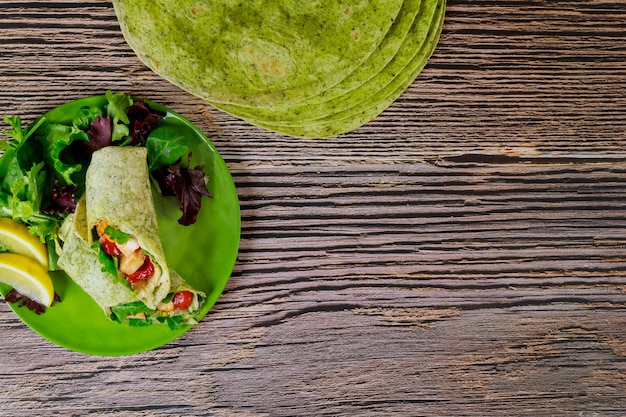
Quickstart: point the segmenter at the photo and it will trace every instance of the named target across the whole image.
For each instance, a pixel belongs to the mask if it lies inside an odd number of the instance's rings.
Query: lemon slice
[[[47,307],[51,305],[54,299],[54,290],[52,281],[47,270],[38,262],[26,256],[12,253],[0,253],[0,282],[7,284],[21,294]]]
[[[48,267],[48,258],[47,247],[36,237],[30,234],[27,227],[8,218],[0,218],[0,246],[8,252],[19,254],[33,259],[40,263],[47,271]]]

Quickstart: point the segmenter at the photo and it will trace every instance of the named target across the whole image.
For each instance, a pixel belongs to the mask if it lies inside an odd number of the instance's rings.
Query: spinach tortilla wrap
[[[76,212],[68,216],[64,222],[59,235],[63,243],[61,253],[58,260],[58,264],[72,279],[81,288],[101,307],[108,318],[120,322],[128,322],[132,325],[146,325],[155,322],[167,322],[170,327],[175,327],[180,324],[195,324],[195,316],[200,312],[203,301],[206,297],[204,293],[193,288],[173,270],[169,270],[171,285],[168,294],[157,304],[156,308],[150,308],[143,303],[127,283],[121,278],[117,278],[103,268],[102,261],[87,241],[88,230],[86,216],[85,204],[86,200],[83,196],[78,202]]]
[[[210,102],[228,103],[254,107],[272,107],[298,103],[339,83],[356,69],[367,62],[371,56],[384,41],[402,8],[404,0],[354,0],[346,3],[333,0],[299,1],[287,0],[249,0],[245,2],[222,0],[114,0],[113,4],[125,39],[141,60],[156,73],[173,83]]]
[[[143,147],[128,147],[108,146],[93,153],[92,159],[86,173],[85,187],[86,205],[87,241],[91,246],[94,242],[101,243],[101,249],[109,255],[117,257],[118,262],[116,266],[121,276],[125,277],[139,299],[150,308],[155,308],[168,293],[170,288],[170,277],[163,249],[160,241],[147,164],[147,150]]]
[[[383,102],[385,108],[392,100],[387,102],[386,98],[393,89],[392,84],[405,80],[412,82],[417,74],[414,70],[421,63],[426,63],[436,44],[441,26],[440,16],[443,12],[444,0],[424,0],[418,3],[419,8],[412,16],[411,24],[400,46],[389,60],[384,61],[384,67],[374,72],[363,65],[341,83],[348,86],[346,91],[337,86],[309,99],[304,105],[276,108],[246,108],[215,103],[212,105],[230,113],[235,113],[240,117],[254,124],[272,126],[272,130],[298,136],[307,131],[306,127],[312,124],[318,125],[324,122],[335,128],[335,134],[345,131],[344,112],[351,111],[348,123],[361,118],[361,111],[369,107],[362,105],[366,100],[373,105]]]
[[[397,67],[398,71],[390,71],[382,72],[368,83],[353,91],[350,98],[353,102],[346,101],[344,96],[328,102],[329,106],[319,106],[320,110],[329,107],[329,113],[324,116],[313,119],[308,119],[303,116],[298,122],[270,122],[256,119],[254,120],[241,116],[246,120],[261,127],[293,136],[312,137],[325,137],[334,136],[357,128],[378,115],[403,93],[415,79],[424,67],[437,44],[445,15],[445,0],[433,0],[425,10],[433,11],[432,19],[424,15],[432,23],[421,26],[427,30],[426,39],[414,53],[409,49],[404,49],[389,63],[388,67]],[[370,85],[377,86],[376,93],[372,95],[367,92]]]
[[[91,297],[104,311],[108,317],[111,313],[111,307],[138,301],[133,291],[120,280],[112,276],[109,272],[103,271],[103,266],[97,255],[87,242],[87,226],[84,208],[85,199],[82,198],[77,205],[76,212],[69,215],[63,223],[59,237],[63,242],[62,251],[58,260],[59,267],[67,273],[75,283],[88,293]]]
[[[246,2],[234,2],[227,0],[112,0],[125,40],[142,61],[157,74],[219,109],[259,127],[291,136],[320,137],[335,136],[356,129],[379,115],[411,85],[425,66],[438,43],[444,20],[446,0],[384,0],[339,2],[333,1],[295,2],[291,0],[254,0]]]

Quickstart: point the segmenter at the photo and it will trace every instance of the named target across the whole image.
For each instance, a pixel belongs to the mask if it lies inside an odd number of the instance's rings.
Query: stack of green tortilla
[[[114,6],[126,40],[143,62],[159,75],[218,108],[255,125],[291,136],[312,137],[330,137],[353,130],[373,119],[393,102],[413,82],[425,65],[437,43],[444,19],[445,0],[312,0],[304,2],[293,0],[166,0],[113,0]]]

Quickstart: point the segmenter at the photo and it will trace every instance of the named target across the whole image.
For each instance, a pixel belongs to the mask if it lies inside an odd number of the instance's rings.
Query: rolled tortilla
[[[202,291],[197,290],[192,287],[177,273],[170,268],[170,275],[172,282],[172,286],[166,298],[154,309],[143,308],[136,303],[128,303],[111,307],[113,315],[109,317],[120,322],[127,321],[131,321],[132,325],[140,326],[151,323],[167,323],[171,328],[175,328],[180,325],[189,324],[195,324],[196,320],[195,316],[199,314],[206,296]],[[192,300],[189,306],[183,309],[176,308],[173,301],[175,294],[185,291],[191,292]],[[141,313],[134,315],[127,315],[128,307],[138,308]]]
[[[59,237],[63,242],[62,251],[58,259],[58,266],[67,273],[75,283],[83,289],[103,310],[108,318],[111,313],[111,307],[129,303],[139,300],[133,291],[119,279],[117,280],[108,272],[103,272],[103,266],[97,255],[86,241],[86,225],[84,213],[84,205],[85,199],[80,199],[75,213],[68,216],[63,223]]]
[[[90,246],[94,240],[93,230],[102,219],[112,227],[136,238],[142,250],[151,257],[158,270],[152,277],[134,290],[138,299],[151,309],[155,308],[168,293],[170,289],[170,276],[169,271],[159,236],[147,165],[147,150],[143,147],[127,147],[107,146],[93,153],[91,162],[86,173],[85,190],[86,202],[87,242]]]
[[[78,202],[76,212],[68,216],[62,226],[59,236],[63,242],[58,264],[71,278],[80,287],[100,306],[107,317],[119,321],[130,321],[129,317],[119,314],[120,311],[127,311],[129,307],[138,305],[145,315],[145,319],[132,318],[135,324],[142,323],[166,322],[171,317],[173,324],[191,324],[196,323],[194,317],[199,313],[206,295],[190,286],[180,275],[170,269],[171,285],[169,293],[163,298],[166,300],[176,293],[183,291],[189,291],[193,293],[193,300],[190,306],[185,310],[175,309],[168,311],[163,311],[161,300],[155,310],[144,305],[131,288],[121,278],[117,278],[104,270],[96,252],[92,249],[87,241],[87,225],[85,211],[85,198],[81,198]]]

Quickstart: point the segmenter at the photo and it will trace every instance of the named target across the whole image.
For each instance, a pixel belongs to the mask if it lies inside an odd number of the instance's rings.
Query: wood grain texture
[[[425,70],[401,98],[375,120],[353,132],[328,140],[294,139],[264,131],[214,109],[156,76],[143,66],[124,42],[109,1],[0,1],[0,114],[19,114],[27,121],[66,101],[110,89],[148,98],[168,105],[194,122],[210,137],[230,167],[241,199],[242,237],[237,266],[223,296],[199,326],[161,349],[129,357],[99,358],[66,351],[37,336],[0,302],[0,415],[205,416],[564,416],[589,417],[626,416],[626,2],[585,0],[575,1],[449,0],[441,42]]]

